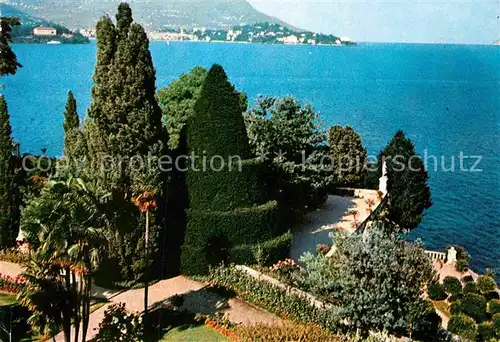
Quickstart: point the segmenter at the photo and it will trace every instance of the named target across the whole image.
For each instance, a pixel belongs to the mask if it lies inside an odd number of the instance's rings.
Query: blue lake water
[[[151,47],[157,72],[157,86],[162,87],[197,65],[208,67],[213,63],[221,64],[237,88],[248,93],[250,100],[261,94],[278,96],[290,94],[307,103],[311,103],[320,113],[324,126],[333,124],[352,125],[361,135],[370,154],[377,154],[391,138],[397,129],[403,129],[414,142],[419,153],[438,156],[438,172],[434,171],[434,160],[429,156],[430,182],[434,205],[427,212],[422,224],[410,236],[422,238],[428,249],[443,250],[450,243],[463,245],[473,257],[473,267],[480,272],[487,267],[500,268],[500,154],[500,46],[388,44],[361,44],[353,48],[333,47],[188,43],[171,43],[153,42]],[[14,45],[15,51],[24,67],[15,76],[4,78],[5,87],[3,91],[9,104],[15,139],[21,143],[23,152],[39,153],[45,147],[49,155],[60,155],[63,146],[62,117],[68,88],[73,90],[78,101],[81,117],[89,104],[96,47],[91,45]],[[459,152],[467,156],[481,156],[480,172],[459,172]],[[441,155],[448,170],[454,155],[456,172],[442,171]],[[463,163],[466,168],[471,167],[474,160],[469,158]]]

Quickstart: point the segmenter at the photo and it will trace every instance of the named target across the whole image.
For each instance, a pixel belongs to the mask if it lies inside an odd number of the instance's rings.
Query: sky
[[[257,10],[276,17],[297,27],[317,32],[330,33],[339,36],[346,36],[357,42],[397,42],[430,43],[483,44],[490,44],[500,38],[500,0],[462,0],[456,1],[434,0],[340,0],[248,0]]]

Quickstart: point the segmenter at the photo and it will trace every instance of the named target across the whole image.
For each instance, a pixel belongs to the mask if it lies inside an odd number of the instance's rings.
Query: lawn
[[[4,306],[11,305],[17,302],[14,295],[4,292],[0,292],[0,306]]]
[[[195,326],[189,325],[187,326],[183,326],[177,327],[171,330],[166,334],[165,334],[161,342],[221,342],[230,341],[226,337],[222,335],[212,328],[205,325],[201,325]]]

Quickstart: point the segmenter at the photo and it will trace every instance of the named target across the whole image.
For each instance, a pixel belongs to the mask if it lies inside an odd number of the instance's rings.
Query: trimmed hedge
[[[492,277],[485,275],[483,275],[478,278],[476,283],[478,288],[481,293],[485,295],[496,290],[497,286],[497,285],[495,281]]]
[[[444,278],[443,284],[444,288],[447,293],[451,295],[456,295],[461,293],[462,291],[462,285],[459,279],[455,277],[448,276]]]
[[[275,201],[271,201],[265,204],[239,208],[231,211],[217,211],[190,209],[188,211],[188,223],[185,243],[198,245],[199,241],[206,241],[212,237],[219,236],[227,236],[231,242],[231,246],[264,241],[278,234],[279,230],[277,228],[279,213],[278,203]]]
[[[473,341],[476,339],[477,331],[477,326],[473,318],[467,316],[462,314],[452,315],[449,321],[448,326],[448,331],[455,334],[459,336]]]
[[[233,267],[217,267],[210,270],[210,278],[215,285],[233,291],[244,300],[275,314],[280,317],[286,319],[290,319],[298,323],[304,324],[313,323],[331,331],[336,331],[341,327],[342,321],[335,307],[322,309],[313,306],[308,299],[266,282],[261,282],[243,272],[238,270]]]
[[[279,210],[277,202],[272,201],[262,205],[238,209],[231,211],[204,211],[192,209],[188,209],[188,223],[184,245],[181,250],[181,269],[184,274],[191,275],[204,274],[208,271],[208,267],[218,265],[222,262],[228,262],[231,249],[237,246],[244,245],[257,244],[270,239],[279,233],[278,226]]]
[[[207,74],[194,107],[194,114],[188,119],[186,131],[188,152],[192,155],[191,165],[186,177],[190,208],[187,212],[187,225],[184,244],[181,250],[181,272],[190,275],[204,274],[208,271],[209,265],[216,265],[229,259],[230,250],[236,246],[260,243],[280,234],[279,228],[279,207],[276,201],[266,202],[268,198],[266,188],[263,184],[265,169],[261,159],[252,159],[250,147],[242,112],[240,95],[229,81],[225,72],[220,65],[214,65]]]
[[[463,313],[473,318],[478,322],[482,321],[486,318],[487,314],[486,309],[487,311],[487,304],[486,300],[483,295],[475,294],[470,293],[464,296],[460,302],[460,306]]]
[[[258,244],[246,244],[233,247],[229,252],[229,262],[237,264],[254,264],[259,263],[266,264],[273,263],[280,260],[286,259],[289,255],[293,238],[293,234],[289,232],[282,235],[263,242]]]
[[[266,192],[262,186],[261,181],[263,177],[264,163],[258,159],[239,160],[225,159],[226,165],[219,171],[212,171],[210,167],[210,162],[211,158],[207,157],[206,166],[206,170],[203,170],[203,166],[199,163],[195,163],[195,167],[200,171],[190,170],[187,174],[187,185],[189,190],[190,204],[191,208],[205,208],[216,211],[224,211],[231,210],[241,207],[250,206],[256,203],[262,203],[266,201]],[[214,169],[219,170],[218,165]],[[231,165],[227,164],[231,161]]]
[[[428,290],[427,290],[429,298],[432,300],[443,300],[447,298],[448,296],[444,288],[440,283],[434,282],[435,283],[430,283],[428,286]]]

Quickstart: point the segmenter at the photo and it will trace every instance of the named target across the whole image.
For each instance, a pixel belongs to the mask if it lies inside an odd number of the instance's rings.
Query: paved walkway
[[[325,205],[321,208],[305,216],[305,223],[294,232],[294,238],[291,250],[291,258],[297,261],[306,252],[316,253],[316,245],[321,244],[332,245],[332,241],[329,235],[336,229],[340,229],[349,233],[353,233],[355,229],[354,223],[355,217],[349,213],[354,210],[357,212],[356,221],[359,223],[363,222],[370,214],[367,201],[372,199],[375,203],[371,209],[375,209],[379,202],[376,190],[357,189],[354,197],[345,197],[333,195],[329,196]]]
[[[12,263],[10,262],[0,261],[0,273],[4,276],[9,276],[14,278],[19,275],[23,272],[23,268],[18,264]]]
[[[183,276],[173,278],[161,281],[149,287],[149,301],[151,307],[175,295],[184,295],[189,298],[201,297],[202,300],[194,300],[195,304],[185,308],[194,313],[212,313],[218,311],[224,313],[233,323],[251,325],[258,323],[269,324],[281,323],[280,319],[272,314],[255,307],[243,301],[233,298],[228,300],[217,295],[210,294],[204,289],[206,284],[191,280]],[[100,308],[91,314],[87,336],[87,340],[94,338],[97,332],[100,323],[104,317],[104,312],[110,305],[118,303],[125,303],[126,309],[132,312],[142,312],[144,307],[143,289],[134,289],[119,294],[111,298],[109,303]],[[64,342],[64,334],[61,333],[56,336],[56,342]],[[215,303],[220,303],[221,307],[212,304]]]

